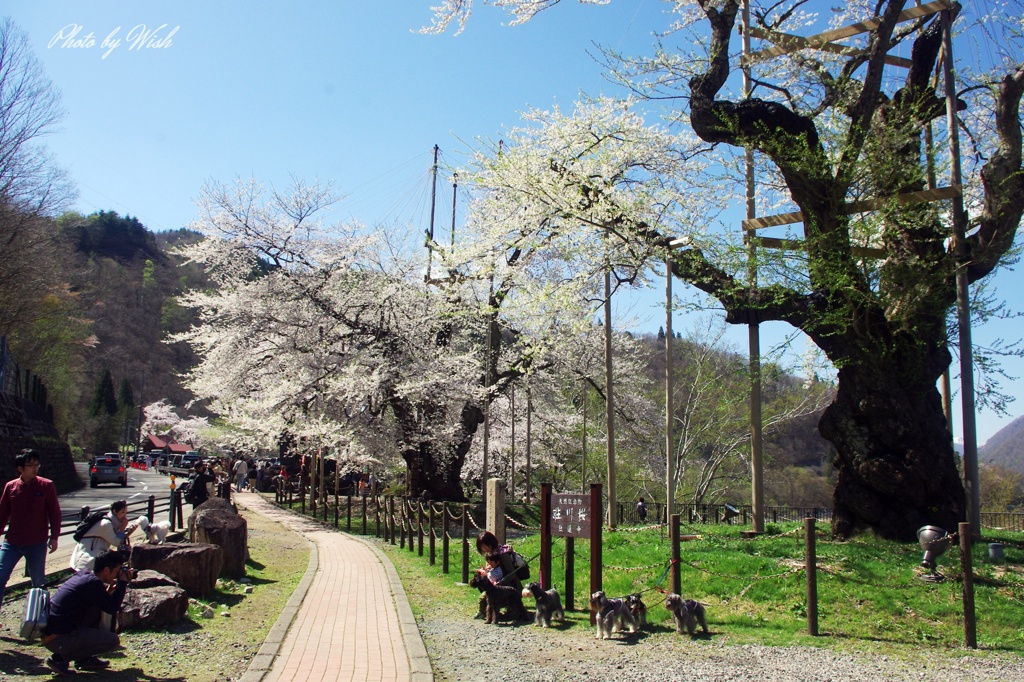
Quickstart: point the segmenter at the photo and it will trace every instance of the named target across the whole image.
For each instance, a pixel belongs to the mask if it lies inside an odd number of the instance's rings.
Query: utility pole
[[[432,175],[432,186],[431,203],[429,227],[427,233],[426,245],[428,252],[428,261],[425,279],[428,283],[431,278],[432,256],[434,237],[435,212],[436,208],[437,175],[438,163],[439,147],[435,144],[433,148],[433,162],[431,171]]]
[[[605,295],[604,308],[605,318],[604,325],[605,349],[606,420],[607,438],[607,465],[608,527],[613,530],[617,527],[616,498],[616,477],[614,427],[613,368],[611,314],[611,273],[610,264],[605,270]]]
[[[674,420],[673,395],[673,372],[672,291],[672,280],[671,257],[665,260],[666,269],[665,295],[666,299],[665,348],[665,387],[666,395],[665,400],[666,420],[665,424],[666,440],[666,521],[671,518],[674,513],[674,501],[675,453],[673,432]]]

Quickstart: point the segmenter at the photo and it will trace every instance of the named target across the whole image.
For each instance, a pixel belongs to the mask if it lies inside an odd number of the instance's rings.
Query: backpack
[[[108,514],[106,511],[95,511],[90,513],[83,519],[78,524],[72,536],[76,542],[81,542],[84,538],[89,530]]]
[[[179,491],[184,501],[190,504],[192,504],[194,500],[195,490],[194,479],[189,478],[179,486]]]
[[[529,566],[525,559],[518,552],[512,552],[512,562],[514,569],[514,574],[518,577],[520,581],[527,581],[530,577]]]

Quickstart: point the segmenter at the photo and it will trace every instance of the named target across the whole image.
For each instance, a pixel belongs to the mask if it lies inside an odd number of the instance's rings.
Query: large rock
[[[130,589],[145,589],[160,586],[181,587],[176,581],[164,574],[154,570],[147,569],[145,570],[139,570],[137,576],[130,582]]]
[[[153,569],[177,582],[191,597],[202,598],[214,589],[224,562],[224,552],[219,546],[199,543],[154,544],[144,543],[132,546],[131,560],[132,566],[141,571],[145,569]]]
[[[127,592],[121,611],[121,629],[149,629],[174,624],[181,620],[187,612],[188,604],[188,594],[182,588],[171,585],[156,585],[149,587],[136,587],[133,581]]]
[[[238,579],[245,576],[245,564],[248,559],[247,536],[247,523],[244,517],[238,515],[236,508],[229,502],[221,498],[212,498],[197,507],[188,519],[188,531],[190,542],[215,544],[224,550],[224,561],[220,575],[230,578]]]

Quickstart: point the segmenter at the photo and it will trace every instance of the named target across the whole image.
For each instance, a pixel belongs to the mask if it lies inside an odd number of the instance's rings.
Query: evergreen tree
[[[98,417],[104,415],[112,415],[116,413],[118,409],[118,404],[115,394],[112,376],[109,370],[105,370],[97,386],[91,406],[90,413],[91,417]]]
[[[118,406],[122,409],[135,407],[133,393],[131,385],[128,379],[124,377],[120,385],[117,401]]]

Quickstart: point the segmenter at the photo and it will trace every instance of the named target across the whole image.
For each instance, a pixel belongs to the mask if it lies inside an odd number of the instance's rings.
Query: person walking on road
[[[7,583],[19,559],[24,556],[33,587],[42,587],[45,583],[45,560],[47,548],[51,554],[57,550],[60,531],[61,515],[56,489],[52,481],[38,476],[40,461],[37,455],[30,449],[26,449],[15,457],[15,464],[19,477],[7,483],[0,495],[0,533],[6,528],[6,536],[0,548],[0,599],[2,599]]]

